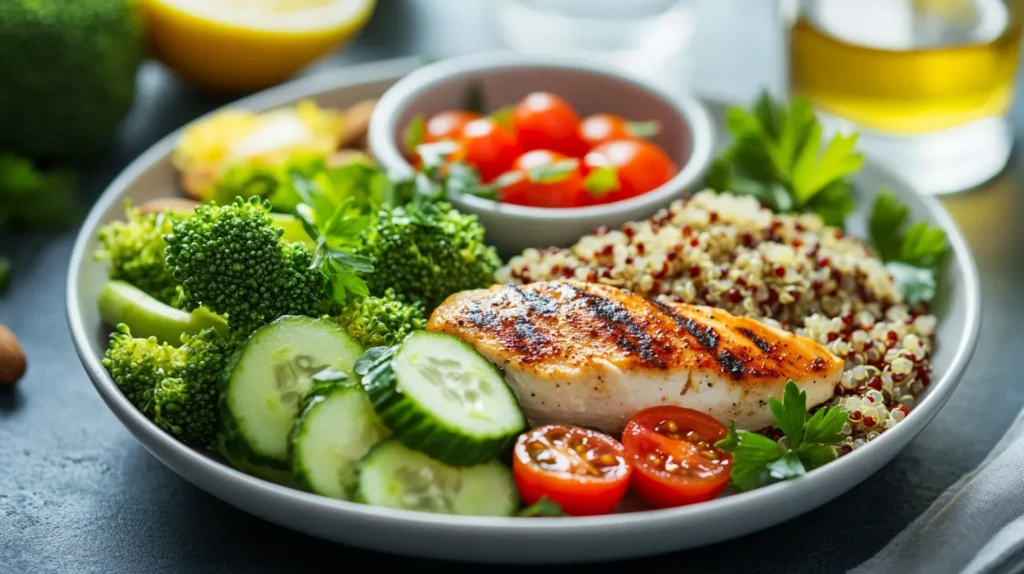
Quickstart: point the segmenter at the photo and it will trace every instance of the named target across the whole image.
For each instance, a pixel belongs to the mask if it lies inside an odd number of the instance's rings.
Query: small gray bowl
[[[567,246],[598,225],[614,226],[653,215],[657,210],[695,190],[707,170],[715,144],[711,118],[704,105],[695,99],[672,96],[652,85],[587,61],[570,58],[538,58],[507,52],[490,52],[444,60],[424,67],[397,82],[382,96],[370,120],[369,143],[372,153],[381,166],[397,175],[409,175],[414,171],[399,148],[403,131],[418,113],[429,116],[440,111],[464,107],[468,90],[475,84],[481,87],[487,112],[514,103],[533,91],[547,91],[565,98],[582,117],[599,112],[615,113],[634,121],[659,121],[662,130],[651,140],[665,150],[681,169],[673,179],[651,192],[621,202],[578,208],[544,208],[505,204],[474,196],[453,195],[451,202],[460,210],[478,215],[488,231],[488,239],[505,257],[539,245]]]

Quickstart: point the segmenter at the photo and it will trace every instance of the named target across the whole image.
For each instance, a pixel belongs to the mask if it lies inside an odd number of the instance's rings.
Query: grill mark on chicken
[[[658,300],[652,300],[652,303],[667,316],[684,329],[698,341],[705,349],[712,350],[717,349],[719,338],[718,334],[711,326],[703,327],[689,318],[682,317],[675,313],[671,307]]]
[[[582,290],[571,284],[566,284],[576,297],[585,301],[593,316],[601,321],[612,333],[615,337],[615,343],[620,349],[639,356],[642,361],[660,368],[666,368],[667,364],[654,350],[655,342],[637,322],[624,306],[597,294]]]
[[[717,356],[717,360],[731,377],[735,380],[739,380],[744,376],[745,368],[744,361],[739,358],[728,350],[721,350]]]
[[[501,322],[494,311],[490,309],[483,309],[480,302],[473,302],[469,307],[468,311],[465,316],[472,324],[482,329],[497,329],[501,327]]]
[[[556,314],[558,309],[558,304],[555,300],[535,292],[524,290],[518,286],[513,286],[512,289],[526,302],[528,310],[543,316],[552,316]]]
[[[749,329],[740,327],[736,330],[738,331],[754,343],[758,348],[767,353],[771,351],[772,349],[771,345],[755,334]]]
[[[541,354],[539,347],[550,344],[550,339],[543,334],[537,331],[534,325],[526,315],[518,315],[513,319],[515,332],[518,338],[517,345],[522,352],[528,352],[531,357],[539,357]]]

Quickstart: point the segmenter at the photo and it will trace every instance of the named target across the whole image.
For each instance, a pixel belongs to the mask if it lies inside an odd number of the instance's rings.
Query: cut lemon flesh
[[[289,77],[316,59],[350,39],[362,28],[374,9],[375,0],[142,0],[152,50],[158,58],[192,84],[211,89],[240,92],[265,88]]]

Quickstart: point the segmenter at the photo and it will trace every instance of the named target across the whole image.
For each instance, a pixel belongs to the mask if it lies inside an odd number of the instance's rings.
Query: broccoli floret
[[[133,337],[127,325],[120,324],[112,335],[102,363],[127,399],[160,427],[186,444],[199,448],[208,448],[213,445],[218,428],[217,389],[219,376],[234,345],[229,340],[221,338],[214,329],[207,329],[195,335],[182,335],[180,347],[160,342],[154,337],[144,339]]]
[[[162,302],[175,307],[180,306],[181,288],[174,279],[165,262],[165,235],[171,233],[174,225],[188,217],[190,212],[169,211],[143,215],[138,208],[127,207],[126,212],[126,221],[114,221],[100,228],[98,237],[101,247],[94,256],[108,261],[108,274],[111,279],[126,281]]]
[[[272,223],[269,203],[254,197],[247,200],[239,198],[229,205],[206,204],[196,208],[195,215],[176,224],[167,237],[166,261],[174,278],[183,288],[182,307],[190,311],[203,305],[215,313],[227,316],[230,329],[247,334],[282,315],[302,315],[319,316],[327,311],[328,300],[325,290],[325,280],[319,269],[311,267],[314,255],[302,244],[282,240],[283,230]]]
[[[362,242],[355,253],[371,258],[375,270],[364,278],[372,294],[381,295],[389,288],[394,288],[396,294],[409,300],[422,302],[428,312],[441,303],[447,296],[459,291],[485,287],[493,284],[493,274],[501,262],[494,248],[484,244],[485,229],[476,216],[459,212],[446,202],[438,202],[385,208],[379,211],[377,223],[363,233]]]
[[[373,296],[363,297],[350,301],[346,308],[334,321],[344,328],[348,333],[366,348],[382,346],[392,346],[404,340],[409,333],[426,328],[425,310],[420,302],[406,302],[398,298],[393,289],[387,289],[382,297]]]

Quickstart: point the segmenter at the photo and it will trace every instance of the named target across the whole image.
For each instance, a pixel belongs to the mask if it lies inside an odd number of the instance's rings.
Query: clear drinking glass
[[[1014,138],[1007,116],[1013,99],[1021,42],[1021,0],[800,0],[782,7],[789,18],[789,78],[791,94],[809,97],[828,127],[838,131],[858,130],[860,147],[898,173],[923,192],[936,195],[972,188],[996,176],[1006,165]]]
[[[499,20],[504,39],[510,48],[525,53],[539,55],[554,55],[565,54],[598,59],[640,76],[667,84],[678,84],[679,78],[685,80],[687,65],[685,54],[694,33],[695,0],[498,0]]]

